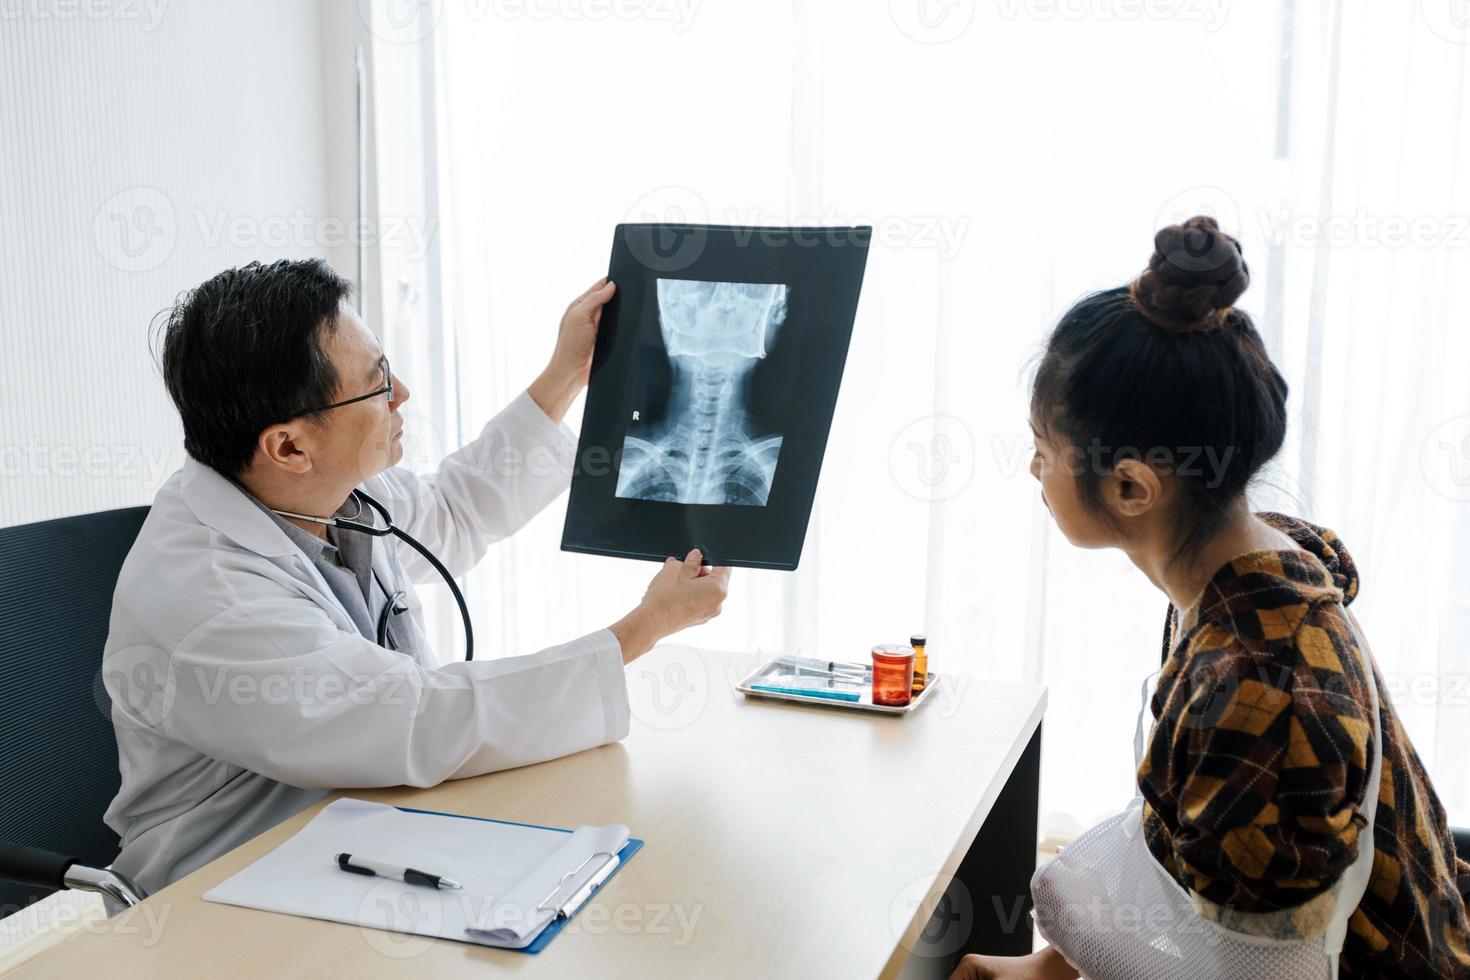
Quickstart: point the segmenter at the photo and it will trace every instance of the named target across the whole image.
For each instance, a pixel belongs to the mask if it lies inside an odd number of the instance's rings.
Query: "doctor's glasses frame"
[[[384,377],[384,382],[383,386],[365,394],[302,412],[303,415],[322,412],[374,398],[380,395],[386,394],[390,403],[394,400],[394,392],[393,377],[387,356],[383,355],[379,361]]]

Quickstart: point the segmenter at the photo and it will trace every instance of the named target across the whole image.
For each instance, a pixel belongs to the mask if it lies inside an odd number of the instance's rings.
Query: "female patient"
[[[1038,926],[1054,945],[1022,959],[967,956],[954,978],[1088,977],[1331,977],[1337,941],[1341,977],[1470,978],[1466,909],[1455,879],[1470,869],[1457,859],[1440,802],[1378,679],[1369,650],[1347,608],[1360,587],[1353,560],[1333,532],[1296,518],[1248,510],[1245,486],[1284,443],[1287,390],[1248,315],[1232,306],[1249,282],[1240,246],[1207,217],[1159,231],[1148,268],[1134,283],[1084,298],[1064,315],[1049,341],[1032,390],[1033,471],[1059,530],[1077,547],[1120,547],[1170,601],[1164,637],[1165,662],[1143,717],[1137,800],[1126,812],[1092,830],[1039,872],[1033,882]]]

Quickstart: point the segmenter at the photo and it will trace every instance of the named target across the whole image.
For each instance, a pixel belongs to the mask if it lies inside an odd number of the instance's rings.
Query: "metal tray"
[[[817,705],[823,707],[896,715],[908,714],[924,703],[935,688],[938,677],[934,672],[927,673],[924,689],[905,706],[875,705],[871,699],[871,665],[849,664],[864,670],[863,680],[855,689],[860,693],[858,702],[788,693],[756,690],[751,686],[777,674],[788,674],[791,670],[791,659],[778,657],[767,661],[738,683],[736,688],[748,698],[778,700]],[[820,676],[815,671],[812,676]]]

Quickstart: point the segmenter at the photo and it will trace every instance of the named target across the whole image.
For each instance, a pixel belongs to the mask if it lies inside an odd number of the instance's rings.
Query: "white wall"
[[[180,293],[228,266],[283,257],[323,256],[349,277],[356,277],[355,251],[344,226],[355,210],[353,52],[362,30],[355,3],[319,6],[315,0],[87,0],[0,0],[0,290],[0,526],[146,502],[183,459],[181,430],[149,351],[150,321]]]
[[[344,223],[356,213],[355,47],[368,37],[356,3],[312,0],[0,0],[0,526],[147,502],[184,458],[181,429],[149,350],[150,322],[182,292],[229,266],[284,257],[322,256],[350,278],[357,275],[356,249]],[[10,919],[0,934],[0,972],[65,934],[62,904],[101,911],[94,895],[65,891]]]

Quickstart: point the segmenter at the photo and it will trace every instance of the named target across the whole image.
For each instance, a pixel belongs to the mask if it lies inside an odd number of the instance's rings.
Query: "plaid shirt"
[[[1356,858],[1373,736],[1366,679],[1345,608],[1358,593],[1358,576],[1351,558],[1333,532],[1284,515],[1264,513],[1259,517],[1291,536],[1301,550],[1263,551],[1240,556],[1219,570],[1204,590],[1196,621],[1180,639],[1177,609],[1170,605],[1164,637],[1165,663],[1150,705],[1155,723],[1139,773],[1147,844],[1160,864],[1193,894],[1200,913],[1238,931],[1280,939],[1320,935],[1332,913],[1332,887]],[[1375,664],[1384,746],[1374,833],[1374,862],[1368,890],[1350,920],[1339,969],[1344,978],[1470,978],[1470,927],[1456,877],[1470,874],[1470,865],[1457,859],[1442,805],[1388,698]]]

